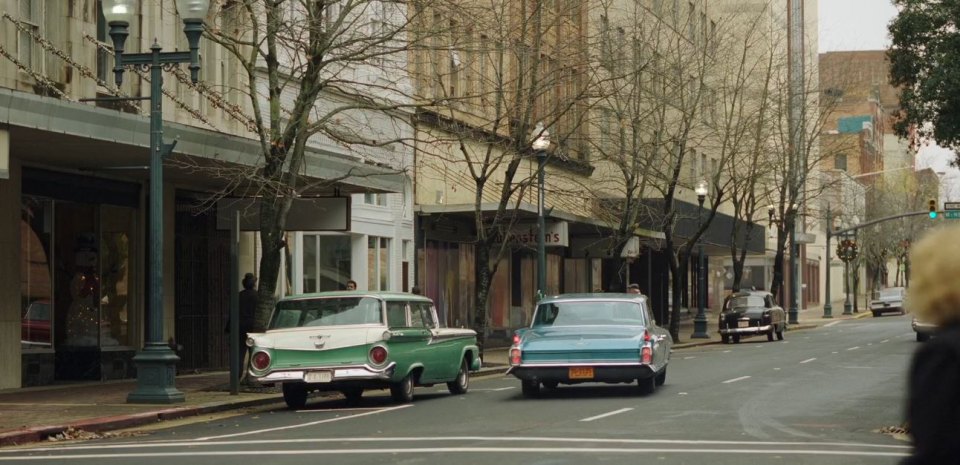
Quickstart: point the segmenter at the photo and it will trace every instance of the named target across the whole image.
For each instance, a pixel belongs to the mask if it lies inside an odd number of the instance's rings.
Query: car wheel
[[[526,397],[536,397],[539,395],[540,387],[538,381],[528,380],[522,380],[521,382],[522,394]]]
[[[730,342],[730,338],[729,335],[724,334],[722,335],[721,336],[721,340],[723,344],[727,344]]]
[[[919,342],[924,342],[928,340],[930,336],[927,334],[918,332],[917,334],[916,332],[916,340]]]
[[[776,335],[777,339],[781,341],[784,340],[784,328],[782,325],[777,327]]]
[[[667,369],[665,366],[656,376],[655,379],[655,384],[658,386],[665,384]]]
[[[880,312],[874,311],[872,313],[873,318],[874,317],[878,317],[880,316]]]
[[[363,394],[363,388],[349,388],[341,391],[345,398],[347,405],[355,405],[359,404]]]
[[[542,383],[545,388],[550,389],[555,389],[559,386],[559,382],[555,381],[545,381]]]
[[[282,383],[282,390],[284,401],[290,409],[301,409],[305,407],[308,392],[305,385],[301,383]]]
[[[414,385],[412,374],[408,374],[399,383],[391,383],[390,387],[391,395],[394,401],[400,403],[408,403],[413,401]]]
[[[656,380],[657,376],[652,376],[647,378],[639,378],[638,381],[639,390],[640,394],[645,395],[649,395],[653,393],[657,385]]]
[[[740,343],[740,335],[738,334],[734,334],[732,337],[733,343]]]
[[[455,380],[447,383],[447,387],[451,394],[457,395],[466,393],[469,387],[469,370],[467,360],[463,358],[460,369]]]

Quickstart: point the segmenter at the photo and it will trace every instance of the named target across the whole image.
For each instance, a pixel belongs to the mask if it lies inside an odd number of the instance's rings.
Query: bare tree
[[[220,176],[234,180],[225,192],[258,197],[262,256],[259,265],[257,327],[263,328],[274,303],[285,240],[284,225],[293,199],[348,177],[364,175],[359,169],[344,176],[309,183],[302,175],[313,161],[307,155],[309,147],[326,146],[349,152],[358,159],[383,163],[402,171],[409,163],[408,159],[390,159],[383,147],[410,143],[409,110],[412,106],[411,86],[407,79],[407,52],[416,45],[407,31],[419,12],[406,3],[387,0],[238,0],[219,2],[218,25],[207,30],[209,37],[226,49],[239,65],[237,87],[245,96],[250,109],[250,131],[260,144],[259,164],[226,172],[218,165]]]

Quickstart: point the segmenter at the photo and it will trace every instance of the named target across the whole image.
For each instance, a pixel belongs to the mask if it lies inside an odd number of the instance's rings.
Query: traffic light
[[[937,218],[938,214],[937,209],[937,203],[935,199],[931,199],[928,201],[929,209],[929,216],[932,220],[933,219]]]

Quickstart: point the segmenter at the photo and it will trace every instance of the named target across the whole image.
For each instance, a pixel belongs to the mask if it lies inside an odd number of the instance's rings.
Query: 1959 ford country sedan
[[[522,393],[527,397],[538,396],[541,385],[551,389],[563,384],[574,384],[587,382],[626,383],[637,382],[641,393],[649,394],[665,382],[672,341],[670,334],[655,324],[644,296],[628,294],[567,294],[542,299],[536,307],[531,326],[516,331],[513,344],[508,353],[511,367],[508,372],[521,380]]]
[[[249,374],[260,383],[281,383],[284,400],[290,408],[301,408],[305,405],[308,393],[315,390],[340,391],[350,404],[359,401],[365,389],[389,388],[393,399],[398,402],[412,402],[415,385],[426,386],[446,382],[450,393],[461,394],[468,390],[469,371],[481,368],[475,331],[468,329],[440,328],[432,301],[425,297],[411,294],[361,291],[339,291],[287,297],[277,303],[265,333],[251,334],[247,341],[250,351]]]

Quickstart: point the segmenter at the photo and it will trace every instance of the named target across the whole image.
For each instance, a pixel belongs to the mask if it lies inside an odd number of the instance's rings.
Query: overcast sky
[[[819,0],[819,52],[843,50],[878,50],[888,48],[890,42],[887,31],[887,26],[897,12],[890,0]]]

